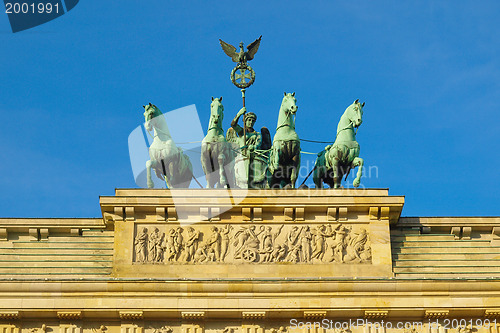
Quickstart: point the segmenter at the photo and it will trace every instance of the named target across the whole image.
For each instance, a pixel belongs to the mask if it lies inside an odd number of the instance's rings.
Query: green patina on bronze
[[[278,187],[282,188],[287,187],[295,188],[295,184],[298,176],[298,169],[300,166],[300,141],[295,129],[295,115],[298,109],[296,102],[295,93],[287,93],[285,92],[279,112],[277,127],[270,154],[269,163],[269,185],[271,188]]]
[[[145,110],[144,114],[145,122],[145,127],[148,132],[152,130],[154,131],[152,144],[149,148],[149,152],[150,160],[146,161],[147,179],[147,184],[148,188],[153,188],[154,184],[151,177],[151,169],[153,168],[158,178],[164,180],[169,188],[188,188],[193,177],[192,165],[188,156],[183,153],[182,149],[176,146],[171,136],[165,119],[161,111],[154,105],[150,103],[147,105],[143,106]]]
[[[240,88],[246,89],[254,83],[255,79],[255,73],[253,69],[249,66],[247,62],[253,59],[258,50],[262,36],[261,36],[253,42],[247,46],[247,51],[245,52],[243,47],[244,45],[242,41],[239,45],[240,49],[239,53],[236,51],[236,47],[223,41],[219,39],[222,48],[226,55],[227,55],[231,58],[233,62],[237,62],[237,64],[232,71],[230,75],[230,78],[234,85]],[[246,80],[249,79],[248,83]]]
[[[351,169],[358,167],[357,175],[353,182],[353,187],[359,187],[364,161],[359,157],[360,147],[356,139],[356,133],[354,129],[359,127],[362,121],[364,102],[361,104],[357,100],[347,108],[341,117],[337,127],[337,134],[334,144],[326,146],[324,150],[319,153],[315,165],[313,176],[314,182],[317,188],[323,188],[323,182],[328,184],[332,188],[341,188],[341,181],[343,176],[347,177]]]
[[[295,188],[300,164],[300,139],[295,130],[295,115],[298,109],[295,93],[285,93],[279,112],[276,133],[271,144],[270,134],[267,128],[263,126],[259,134],[254,128],[257,117],[253,112],[248,113],[245,104],[245,90],[255,81],[255,73],[247,63],[254,58],[260,44],[262,36],[247,46],[246,53],[241,42],[239,53],[235,47],[219,39],[223,51],[237,64],[231,73],[231,80],[235,86],[241,88],[243,105],[232,121],[224,139],[222,130],[223,108],[221,103],[222,99],[212,99],[210,122],[207,134],[202,144],[202,164],[207,180],[207,187],[269,188]],[[316,188],[322,188],[324,182],[333,188],[340,188],[342,177],[348,175],[351,169],[358,167],[357,176],[353,182],[354,188],[359,186],[364,162],[359,156],[359,146],[355,137],[355,129],[361,125],[364,104],[356,100],[343,114],[338,125],[336,139],[333,145],[327,146],[318,156],[312,173]],[[243,115],[243,128],[237,123]]]
[[[226,55],[227,55],[231,58],[233,62],[236,62],[241,64],[245,64],[249,61],[253,59],[258,50],[262,36],[261,36],[253,42],[247,46],[247,52],[245,52],[243,47],[245,43],[241,42],[239,43],[240,51],[236,53],[236,47],[223,41],[219,39],[221,46]]]
[[[244,50],[242,42],[238,53],[235,47],[220,40],[223,50],[237,65],[231,73],[231,80],[242,92],[243,106],[235,116],[225,136],[222,125],[224,108],[222,104],[222,98],[212,98],[210,119],[207,134],[201,144],[201,161],[207,182],[207,188],[276,188],[295,187],[300,165],[300,139],[295,130],[295,116],[298,109],[295,93],[285,93],[280,107],[275,135],[271,144],[271,137],[268,129],[264,126],[259,133],[254,128],[257,117],[255,113],[246,111],[245,102],[245,90],[255,81],[255,73],[247,63],[253,59],[259,47],[262,35]],[[360,104],[358,99],[346,109],[338,124],[335,142],[319,153],[313,171],[313,179],[317,188],[323,188],[323,182],[333,188],[340,188],[342,177],[347,177],[351,169],[358,167],[357,175],[353,182],[354,187],[359,187],[363,168],[363,159],[359,158],[360,147],[356,139],[356,132],[362,121],[364,103]],[[191,161],[173,141],[166,122],[160,110],[154,105],[150,103],[144,107],[145,126],[148,131],[154,130],[153,142],[149,150],[150,160],[146,162],[147,174],[147,186],[152,189],[151,169],[153,168],[160,179],[164,180],[169,188],[178,188],[189,187],[193,174]],[[237,123],[243,115],[243,128]]]
[[[219,39],[223,51],[237,64],[233,69],[230,76],[231,81],[236,87],[241,88],[243,107],[234,118],[226,135],[226,139],[230,142],[235,153],[234,169],[236,186],[242,188],[267,188],[267,173],[268,153],[271,141],[269,131],[265,127],[261,129],[261,134],[253,129],[257,116],[253,113],[246,114],[245,99],[246,88],[250,87],[255,82],[255,71],[249,66],[247,62],[253,59],[258,50],[262,36],[261,36],[246,47],[248,51],[244,51],[243,42],[239,44],[240,51],[237,52],[235,47]],[[238,120],[243,115],[243,128],[238,125]]]
[[[201,152],[201,161],[207,182],[207,188],[211,188],[215,187],[222,188],[234,188],[234,156],[230,145],[226,140],[222,126],[224,108],[222,104],[222,98],[212,98],[210,119],[207,134],[202,141]]]
[[[258,117],[252,112],[246,113],[246,109],[244,106],[237,114],[231,123],[231,128],[228,129],[226,136],[227,141],[231,142],[233,146],[233,150],[237,152],[235,159],[235,176],[236,186],[242,188],[267,188],[267,175],[268,153],[271,146],[271,139],[269,131],[266,127],[262,127],[261,132],[257,132],[253,127]],[[244,116],[243,128],[237,124],[241,116]]]

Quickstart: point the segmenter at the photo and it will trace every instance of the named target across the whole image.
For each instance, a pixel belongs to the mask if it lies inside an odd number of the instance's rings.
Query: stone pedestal
[[[104,219],[109,223],[114,223],[115,236],[113,276],[120,277],[163,278],[275,278],[362,277],[392,277],[392,268],[389,223],[398,221],[405,199],[399,196],[389,196],[386,190],[237,190],[118,190],[114,197],[100,197]]]

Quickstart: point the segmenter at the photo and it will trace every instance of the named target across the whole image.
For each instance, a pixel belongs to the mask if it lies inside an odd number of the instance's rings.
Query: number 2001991
[[[41,2],[37,4],[33,3],[27,4],[29,3],[8,3],[8,1],[5,5],[7,14],[44,14],[59,13],[60,8],[59,7],[59,3],[52,4],[51,2],[43,3]]]

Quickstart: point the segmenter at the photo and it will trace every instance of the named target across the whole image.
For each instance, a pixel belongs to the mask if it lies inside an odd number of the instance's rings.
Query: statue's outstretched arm
[[[237,126],[238,121],[241,116],[247,111],[245,107],[241,108],[235,117],[232,121],[231,123],[231,127],[233,127]]]

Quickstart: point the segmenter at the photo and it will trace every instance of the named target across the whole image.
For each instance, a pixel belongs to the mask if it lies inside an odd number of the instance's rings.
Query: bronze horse
[[[295,122],[293,118],[297,111],[298,107],[296,103],[295,93],[285,93],[279,112],[277,129],[274,137],[269,160],[269,187],[274,188],[279,188],[288,187],[295,188],[295,184],[298,176],[298,169],[300,166],[300,141],[295,129]]]
[[[336,139],[333,145],[327,146],[322,152],[318,153],[318,157],[315,164],[313,178],[316,188],[323,188],[323,182],[327,183],[331,188],[340,188],[343,175],[347,176],[352,168],[358,167],[357,176],[353,182],[353,187],[359,187],[364,161],[359,157],[360,147],[355,138],[356,134],[354,128],[358,128],[362,122],[363,108],[365,103],[360,104],[357,100],[347,108],[338,123]]]
[[[234,188],[234,157],[231,149],[231,145],[226,141],[222,127],[223,113],[222,97],[216,98],[212,97],[210,121],[207,134],[202,141],[201,154],[201,162],[206,178],[207,184],[207,188],[219,187],[220,188]]]

